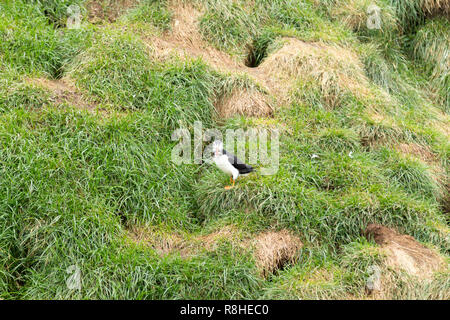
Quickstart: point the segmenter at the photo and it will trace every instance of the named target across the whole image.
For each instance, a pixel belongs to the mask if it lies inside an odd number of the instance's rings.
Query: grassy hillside
[[[446,1],[358,0],[99,0],[4,0],[0,5],[0,299],[374,299],[450,299],[449,254],[449,164],[450,154],[449,129],[450,8]],[[204,128],[230,129],[255,127],[280,130],[280,166],[276,175],[266,176],[256,173],[240,180],[235,188],[224,191],[228,178],[211,164],[176,164],[171,161],[173,131],[180,127],[193,128],[194,121],[201,121]],[[381,29],[367,27],[369,5],[380,7]],[[367,287],[375,265],[382,270],[381,287],[374,291]],[[73,265],[81,271],[80,290],[66,286]],[[67,21],[75,11],[80,13],[81,28],[68,29]],[[383,235],[369,236],[371,223],[384,226]]]

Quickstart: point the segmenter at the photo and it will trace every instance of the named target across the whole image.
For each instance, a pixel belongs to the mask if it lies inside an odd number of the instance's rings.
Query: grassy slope
[[[244,1],[197,0],[206,10],[199,23],[201,33],[209,43],[243,61],[247,55],[247,44],[252,44],[256,62],[265,58],[279,39],[289,36],[308,41],[320,41],[351,49],[358,54],[371,81],[367,95],[360,95],[336,83],[332,93],[336,99],[331,107],[318,80],[297,78],[289,104],[278,107],[271,124],[290,128],[281,136],[280,169],[276,176],[251,176],[230,192],[222,192],[226,178],[209,166],[186,165],[177,166],[169,161],[173,143],[169,138],[174,128],[201,120],[204,127],[248,127],[263,120],[237,117],[220,124],[215,123],[213,100],[228,83],[235,84],[233,75],[216,72],[203,61],[172,59],[161,62],[143,39],[170,27],[171,14],[164,1],[145,1],[113,23],[85,24],[80,31],[54,28],[64,20],[67,5],[84,1],[2,2],[0,14],[0,144],[0,298],[334,298],[365,297],[364,288],[368,267],[382,259],[374,244],[361,237],[359,231],[372,221],[395,227],[448,256],[448,227],[442,201],[447,196],[444,183],[448,176],[449,142],[440,128],[449,129],[445,95],[429,96],[426,87],[444,78],[435,75],[441,71],[421,67],[427,51],[421,39],[431,35],[419,30],[420,38],[414,39],[414,31],[405,31],[406,17],[397,17],[397,1],[375,1],[385,9],[389,26],[381,31],[368,30],[357,19],[366,1],[254,1],[255,15]],[[188,260],[173,254],[162,258],[150,247],[130,242],[126,227],[143,224],[168,233],[204,234],[232,224],[249,234],[272,228],[287,228],[297,233],[306,244],[299,261],[267,279],[260,278],[251,254],[225,239],[212,251],[202,250]],[[98,110],[85,110],[69,103],[58,104],[47,89],[30,83],[29,78],[71,78]],[[449,298],[448,274],[443,274],[426,286],[399,276],[395,285],[409,290],[395,292],[394,298]],[[419,145],[435,154],[435,161],[427,163],[398,149],[398,143]],[[76,263],[82,272],[82,291],[66,289],[67,267]],[[383,119],[372,117],[374,109]],[[337,75],[348,70],[334,69]]]

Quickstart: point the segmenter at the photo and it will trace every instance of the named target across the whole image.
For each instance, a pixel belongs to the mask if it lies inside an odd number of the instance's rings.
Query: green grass
[[[44,14],[47,19],[48,23],[52,25],[57,28],[66,26],[66,19],[70,16],[71,8],[78,6],[80,14],[83,15],[86,13],[83,6],[86,0],[32,0],[31,2]]]
[[[318,247],[307,248],[302,251],[304,258],[288,271],[276,277],[272,281],[272,285],[265,290],[264,296],[273,299],[348,299],[362,298],[366,296],[364,290],[365,282],[370,273],[370,267],[377,265],[381,265],[382,257],[374,245],[368,242],[363,237],[342,247],[340,254],[341,259],[337,260],[335,256],[323,251]]]
[[[255,298],[262,282],[257,276],[253,265],[246,255],[236,251],[233,247],[225,243],[218,247],[215,251],[198,256],[186,261],[176,257],[159,258],[146,248],[134,247],[124,247],[116,244],[100,250],[85,260],[69,254],[62,258],[54,259],[55,264],[42,266],[37,265],[29,276],[30,287],[24,290],[23,298],[43,297],[65,299],[87,298],[102,299],[247,299]],[[67,274],[64,267],[70,265],[76,260],[79,268],[83,271],[83,288],[81,292],[75,291],[60,290],[60,283],[65,281]],[[205,279],[205,272],[210,275]]]
[[[449,47],[450,41],[449,35],[450,28],[446,19],[437,19],[435,20],[431,20],[425,25],[419,29],[413,40],[412,45],[413,56],[424,70],[425,74],[429,76],[432,81],[432,86],[437,86],[437,88],[429,88],[433,91],[437,91],[439,95],[443,105],[446,112],[450,111],[450,75],[449,77],[450,69]]]
[[[256,68],[283,45],[283,36],[347,49],[358,55],[364,75],[352,61],[333,65],[333,56],[318,56],[313,71],[306,58],[293,61],[300,71],[284,102],[249,73],[220,73],[203,58],[161,57],[149,38],[170,31],[173,15],[165,1],[141,1],[115,22],[92,25],[85,18],[79,31],[64,28],[68,5],[76,3],[85,8],[83,1],[5,1],[0,6],[0,299],[332,299],[367,298],[365,283],[374,264],[384,268],[384,258],[376,244],[361,237],[366,224],[379,223],[398,230],[439,251],[448,260],[448,213],[443,205],[448,198],[443,182],[448,175],[450,146],[442,128],[448,128],[445,97],[439,89],[446,88],[445,55],[433,54],[445,51],[447,20],[429,20],[416,3],[403,8],[403,1],[375,1],[385,9],[386,28],[380,31],[367,30],[362,22],[351,26],[342,17],[355,18],[366,8],[367,1],[258,1],[198,0],[190,2],[205,9],[197,25],[206,42]],[[195,121],[224,132],[229,128],[274,127],[281,129],[279,171],[267,177],[258,172],[238,180],[236,188],[224,191],[229,178],[209,164],[177,165],[170,160],[175,141],[171,140],[172,131],[180,127],[192,128]],[[250,246],[241,247],[235,239],[223,239],[211,250],[203,248],[184,258],[175,251],[163,257],[153,245],[132,241],[128,229],[139,225],[193,238],[231,226],[250,237],[267,230],[289,229],[299,236],[304,245],[297,261],[262,279]],[[234,117],[221,120],[213,103],[236,90],[266,93],[278,104],[271,118]],[[395,270],[381,269],[392,278],[385,294],[394,299],[449,299],[448,271],[437,275],[426,284]],[[85,100],[96,104],[95,111],[53,98],[54,92],[31,81],[37,78],[71,81]],[[428,148],[436,158],[428,163],[416,155],[404,155],[395,148],[399,143],[414,144]],[[68,267],[75,265],[81,269],[81,291],[69,289],[66,285]],[[366,93],[345,87],[339,79],[343,76],[363,84]],[[328,82],[311,74],[318,70],[327,72]],[[439,88],[435,96],[429,96],[429,87]]]
[[[254,53],[262,60],[265,56],[267,45],[278,37],[285,36],[316,41],[320,39],[325,41],[348,42],[354,40],[353,35],[339,24],[327,20],[324,11],[315,7],[312,1],[303,1],[281,0],[271,1],[261,0],[255,1],[253,5],[247,6],[244,1],[218,0],[196,0],[205,6],[205,14],[200,18],[199,28],[204,38],[217,47],[232,54],[240,56],[248,55],[248,47],[254,48]]]
[[[0,104],[0,111],[3,113],[11,110],[17,108],[38,109],[49,103],[49,92],[41,88],[36,87],[26,83],[23,81],[16,81],[6,78],[0,79],[1,86],[0,95],[1,93]]]
[[[198,60],[186,61],[175,61],[164,64],[153,62],[149,57],[152,53],[147,51],[142,42],[132,37],[106,33],[104,37],[76,59],[67,74],[76,79],[77,84],[98,100],[111,105],[118,110],[146,110],[167,127],[167,131],[177,128],[181,125],[190,126],[196,121],[201,121],[206,125],[211,123],[211,118],[214,112],[210,97],[213,92],[218,81],[218,77],[209,70],[205,64]],[[187,104],[191,104],[191,108],[187,110],[183,108]],[[190,103],[195,100],[195,104]]]
[[[54,78],[59,78],[63,74],[65,64],[84,49],[89,46],[90,42],[91,32],[85,29],[75,30],[66,30],[62,33],[49,25],[45,17],[38,7],[29,3],[25,4],[8,1],[1,4],[0,19],[0,35],[1,41],[0,48],[4,61],[16,69],[18,73],[27,73],[44,74]]]
[[[122,18],[123,22],[126,23],[140,22],[149,23],[163,30],[167,30],[170,29],[170,24],[172,20],[172,13],[168,10],[166,1],[150,0],[144,0],[139,3],[139,6],[128,11]]]
[[[424,1],[422,0],[403,1],[399,0],[389,0],[391,5],[395,8],[396,13],[399,19],[401,25],[403,29],[408,32],[414,30],[418,25],[422,24],[425,18],[425,13],[422,9],[421,6]]]
[[[425,165],[423,163],[409,159],[403,159],[396,154],[385,150],[381,150],[380,155],[381,158],[388,163],[387,168],[387,174],[394,183],[397,183],[405,188],[406,191],[411,193],[430,197],[437,196],[439,193],[439,188],[430,176]]]
[[[255,35],[255,16],[251,15],[250,11],[243,8],[243,7],[232,1],[218,1],[212,0],[205,2],[206,12],[202,17],[199,24],[202,34],[216,46],[222,49],[236,50],[238,46],[242,46],[250,42]]]

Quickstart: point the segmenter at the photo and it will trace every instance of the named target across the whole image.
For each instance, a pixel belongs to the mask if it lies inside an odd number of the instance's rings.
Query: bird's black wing
[[[228,159],[229,162],[238,170],[240,174],[247,174],[253,171],[254,171],[253,167],[244,163],[233,154],[229,152],[227,152],[224,148],[223,150],[223,154],[227,155]]]

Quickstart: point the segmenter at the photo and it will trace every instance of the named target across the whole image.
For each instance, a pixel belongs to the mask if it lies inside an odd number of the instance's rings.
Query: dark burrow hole
[[[64,69],[62,65],[58,65],[60,66],[55,66],[51,71],[51,77],[56,80],[58,80],[62,78],[64,74]]]
[[[63,23],[64,19],[58,18],[55,12],[52,11],[47,9],[44,9],[43,12],[46,17],[48,21],[48,24],[53,26],[56,29],[58,29],[66,27],[66,25],[67,24]]]
[[[281,259],[273,269],[269,271],[264,271],[264,276],[267,282],[273,282],[280,274],[282,272],[293,265],[288,259]],[[294,262],[295,262],[299,261],[298,260],[297,258]]]
[[[127,217],[125,213],[121,211],[117,211],[115,214],[120,218],[120,221],[123,226],[128,226],[128,221]]]
[[[246,67],[254,68],[258,67],[267,56],[267,50],[269,45],[272,41],[272,39],[268,38],[260,38],[253,41],[252,44],[247,45],[247,49],[248,53],[245,62]]]

